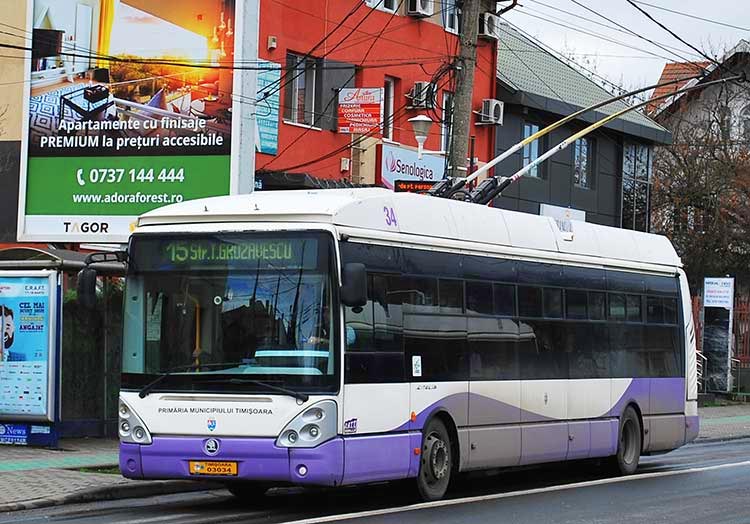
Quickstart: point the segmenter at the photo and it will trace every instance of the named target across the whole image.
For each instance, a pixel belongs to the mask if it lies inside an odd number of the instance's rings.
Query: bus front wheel
[[[617,453],[612,459],[612,465],[615,472],[621,475],[629,475],[635,472],[638,466],[640,456],[642,447],[642,433],[639,418],[632,406],[628,406],[623,413],[620,419],[619,426],[619,433]]]
[[[420,497],[427,502],[441,499],[445,494],[449,485],[453,466],[452,448],[449,433],[444,423],[438,419],[432,419],[426,426],[423,432],[423,439],[420,458],[420,466],[417,478],[417,487]]]

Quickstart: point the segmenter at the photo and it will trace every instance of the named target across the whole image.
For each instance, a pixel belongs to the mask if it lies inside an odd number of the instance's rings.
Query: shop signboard
[[[397,181],[437,182],[443,179],[445,171],[445,156],[433,154],[424,154],[420,160],[417,151],[388,143],[384,143],[378,147],[378,162],[379,168],[376,172],[376,183],[389,189],[395,189]]]
[[[257,92],[256,119],[258,127],[256,135],[256,151],[265,154],[276,155],[278,151],[278,145],[280,100],[281,68],[280,64],[259,60],[258,83]]]
[[[734,278],[729,277],[713,278],[706,277],[704,281],[703,302],[703,352],[707,359],[704,379],[707,390],[717,392],[730,392],[732,388],[731,361],[732,355],[733,312],[734,306]]]
[[[382,124],[383,105],[382,88],[344,88],[339,91],[338,100],[338,132],[352,134],[368,134]]]

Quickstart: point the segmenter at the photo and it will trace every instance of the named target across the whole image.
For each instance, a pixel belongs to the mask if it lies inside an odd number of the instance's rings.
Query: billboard
[[[236,138],[238,106],[242,97],[231,65],[243,57],[235,55],[235,0],[185,0],[177,10],[174,3],[143,0],[33,0],[34,39],[29,71],[28,119],[19,198],[19,236],[21,240],[81,242],[125,242],[138,215],[161,206],[197,198],[229,194],[236,174],[230,172],[230,157]]]
[[[0,320],[3,336],[0,346],[0,420],[41,420],[54,421],[54,403],[55,337],[57,284],[55,272],[1,272],[0,277]],[[5,437],[10,437],[6,431]]]
[[[377,172],[376,183],[390,189],[394,189],[396,180],[435,182],[442,180],[444,176],[446,159],[443,155],[425,154],[419,159],[417,151],[385,143],[379,146],[378,152],[380,168]]]
[[[338,132],[348,134],[366,134],[381,125],[383,110],[383,88],[341,88],[338,95]]]

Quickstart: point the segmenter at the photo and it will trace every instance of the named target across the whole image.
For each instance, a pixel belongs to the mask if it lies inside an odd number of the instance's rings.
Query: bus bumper
[[[344,467],[344,447],[342,438],[336,438],[314,448],[282,448],[275,445],[275,439],[265,438],[216,438],[220,444],[218,453],[210,456],[204,452],[204,443],[209,438],[181,437],[154,437],[151,445],[120,443],[120,469],[124,477],[135,479],[181,479],[230,481],[234,480],[255,481],[284,484],[334,486],[341,484]],[[197,475],[190,472],[190,461],[205,461],[236,462],[238,475],[232,476]]]

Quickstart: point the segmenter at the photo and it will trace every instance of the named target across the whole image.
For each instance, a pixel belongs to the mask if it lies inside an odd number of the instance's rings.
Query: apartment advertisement
[[[179,3],[148,0],[33,0],[33,48],[29,73],[28,134],[25,176],[22,175],[18,233],[22,240],[86,242],[126,242],[137,216],[161,206],[197,198],[229,194],[232,181],[230,165],[233,137],[233,113],[240,97],[233,94],[235,82],[232,65],[242,57],[235,56],[235,0],[186,0]]]

